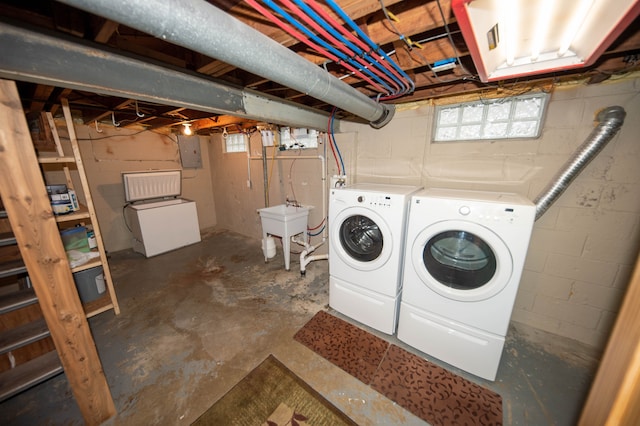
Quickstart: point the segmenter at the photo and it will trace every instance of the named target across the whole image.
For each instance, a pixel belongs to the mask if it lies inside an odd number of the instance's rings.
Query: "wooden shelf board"
[[[101,261],[100,257],[96,257],[81,265],[75,267],[70,270],[74,273],[97,267],[102,265],[102,261]]]
[[[114,306],[111,300],[108,292],[105,292],[105,295],[93,301],[82,304],[87,318],[89,318],[114,308]]]
[[[67,163],[75,163],[76,159],[72,156],[65,156],[63,157],[57,156],[42,155],[38,157],[38,162],[42,164]]]
[[[56,221],[58,223],[71,221],[83,219],[90,218],[90,212],[86,206],[80,205],[80,209],[74,212],[66,213],[65,214],[55,215]]]

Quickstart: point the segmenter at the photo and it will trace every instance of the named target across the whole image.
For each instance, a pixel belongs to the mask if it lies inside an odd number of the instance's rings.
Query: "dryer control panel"
[[[476,203],[472,204],[464,204],[458,207],[457,212],[459,215],[465,218],[476,220],[480,223],[496,223],[500,222],[509,223],[514,223],[518,221],[520,217],[518,208],[512,207],[507,207],[503,205],[487,205],[483,203]]]
[[[373,207],[392,207],[393,203],[393,198],[388,195],[369,194],[368,196],[363,195],[359,195],[357,198],[358,203]]]

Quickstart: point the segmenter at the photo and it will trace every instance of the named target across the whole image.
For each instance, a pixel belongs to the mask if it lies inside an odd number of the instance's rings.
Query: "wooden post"
[[[15,83],[11,81],[0,79],[0,193],[24,261],[67,378],[86,423],[93,426],[102,423],[117,413],[79,297],[48,197]]]
[[[597,373],[591,387],[589,395],[582,412],[578,426],[602,425],[613,426],[630,425],[637,425],[640,418],[640,312],[638,305],[640,298],[640,258],[638,258],[626,294]]]

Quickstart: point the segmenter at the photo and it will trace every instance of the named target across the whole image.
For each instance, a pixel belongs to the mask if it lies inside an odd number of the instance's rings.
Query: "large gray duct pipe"
[[[613,106],[602,110],[598,113],[596,118],[599,123],[582,145],[578,149],[572,158],[566,162],[561,170],[535,200],[536,208],[536,220],[540,218],[546,211],[560,196],[583,169],[604,147],[616,134],[623,124],[626,114],[623,108],[619,106]]]
[[[372,127],[379,128],[391,121],[395,111],[393,105],[380,104],[268,37],[207,2],[202,0],[60,0],[58,1],[126,25],[175,44],[209,56],[319,99],[369,121]]]
[[[261,120],[271,123],[305,128],[324,129],[329,115],[325,112],[247,89],[238,88],[194,73],[180,72],[145,61],[113,52],[103,46],[68,37],[12,26],[0,20],[0,78],[5,78],[146,101],[163,105],[169,105],[202,111]]]

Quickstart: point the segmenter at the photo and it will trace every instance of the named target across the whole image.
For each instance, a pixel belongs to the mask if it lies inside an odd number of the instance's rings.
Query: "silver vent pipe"
[[[375,128],[384,127],[393,117],[396,108],[391,104],[380,104],[289,49],[204,0],[57,0],[60,2],[117,22],[175,44],[214,58],[301,92],[351,113],[367,121]]]
[[[619,106],[613,106],[601,110],[597,115],[596,119],[599,123],[584,142],[577,150],[571,159],[567,161],[561,170],[535,200],[536,210],[536,219],[537,221],[560,196],[577,176],[617,133],[623,124],[626,114],[623,108]]]

